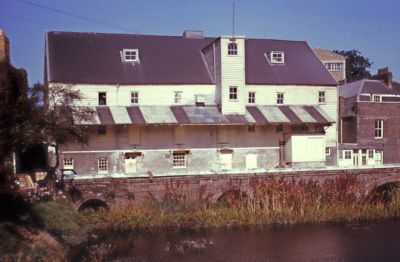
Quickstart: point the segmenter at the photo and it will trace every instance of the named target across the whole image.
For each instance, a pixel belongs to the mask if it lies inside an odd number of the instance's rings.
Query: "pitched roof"
[[[187,38],[179,36],[160,36],[121,34],[64,32],[47,32],[46,37],[46,49],[47,77],[49,82],[63,83],[112,84],[214,84],[201,52],[202,49],[218,38]],[[305,41],[270,40],[264,39],[246,39],[246,84],[307,85],[336,85],[335,81]],[[124,49],[138,49],[140,63],[122,63],[120,52]],[[273,51],[285,51],[285,63],[281,65],[271,65],[267,60],[264,54]]]
[[[314,48],[313,50],[317,56],[318,56],[321,61],[344,61],[347,59],[343,56],[338,54],[327,49],[319,48]]]
[[[246,84],[253,84],[300,85],[337,85],[336,81],[326,69],[307,43],[303,41],[271,40],[265,39],[248,39],[246,42]],[[270,64],[266,57],[272,51],[284,51],[285,56],[285,60],[284,64]]]
[[[380,80],[376,80],[364,79],[365,80],[361,80],[342,85],[339,88],[340,95],[346,98],[347,97],[358,96],[361,94],[370,94],[368,95],[377,94],[383,94],[400,95],[400,89],[395,86],[392,87],[394,88],[390,88],[381,81]]]
[[[108,84],[213,84],[199,50],[213,40],[212,38],[196,39],[190,39],[181,37],[138,35],[126,34],[85,33],[67,32],[47,32],[47,41],[49,70],[48,74],[49,82],[73,83]],[[140,62],[135,64],[129,63],[122,63],[120,52],[124,49],[138,49]]]

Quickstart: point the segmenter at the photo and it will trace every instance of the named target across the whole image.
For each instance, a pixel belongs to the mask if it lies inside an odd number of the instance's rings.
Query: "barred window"
[[[277,104],[283,104],[284,102],[284,93],[277,93]]]
[[[73,169],[74,167],[74,159],[72,158],[64,158],[63,163],[63,168],[66,169]]]
[[[139,96],[138,98],[139,95],[138,92],[131,92],[131,104],[138,104],[139,101],[138,100]]]
[[[98,161],[98,171],[101,173],[107,173],[108,171],[108,159],[106,158],[99,158]]]
[[[228,45],[228,55],[237,55],[237,44],[234,42],[230,42]]]
[[[383,120],[375,120],[375,138],[383,138]]]
[[[255,103],[255,99],[256,93],[254,92],[249,92],[248,95],[248,102],[249,104],[253,104]]]
[[[319,91],[318,99],[318,103],[322,103],[321,104],[325,103],[326,99],[325,98],[325,91]]]
[[[181,103],[182,97],[182,91],[175,91],[174,94],[175,94],[174,97],[174,103],[177,104]]]
[[[238,88],[236,87],[229,87],[229,99],[232,100],[237,100],[238,98]]]
[[[178,168],[182,168],[186,167],[186,154],[183,152],[174,152],[173,155],[173,167]]]

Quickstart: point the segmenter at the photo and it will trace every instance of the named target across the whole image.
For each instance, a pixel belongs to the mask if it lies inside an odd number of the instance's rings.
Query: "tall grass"
[[[400,216],[400,195],[395,190],[392,196],[392,200],[388,202],[379,197],[373,200],[365,194],[365,189],[359,184],[355,178],[340,177],[320,183],[316,181],[300,181],[269,178],[265,179],[253,178],[250,184],[251,192],[247,195],[236,189],[225,188],[227,193],[221,202],[213,203],[211,199],[212,195],[206,193],[205,185],[199,189],[198,200],[192,201],[187,200],[183,184],[166,184],[163,198],[158,200],[150,195],[149,200],[141,204],[131,204],[111,210],[87,211],[81,215],[86,225],[91,229],[131,230],[136,231],[152,231],[162,229],[190,229],[194,230],[221,227],[229,227],[249,225],[287,224],[310,223],[344,222],[390,218],[396,218]]]

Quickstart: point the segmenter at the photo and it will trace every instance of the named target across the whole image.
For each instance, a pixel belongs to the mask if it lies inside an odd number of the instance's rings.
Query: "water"
[[[246,229],[218,230],[196,233],[162,233],[142,235],[133,234],[129,235],[108,235],[102,243],[111,243],[116,247],[108,259],[116,261],[209,261],[305,261],[400,261],[400,222],[382,222],[378,223],[357,223],[334,225],[311,225],[289,226],[278,226],[261,229]]]

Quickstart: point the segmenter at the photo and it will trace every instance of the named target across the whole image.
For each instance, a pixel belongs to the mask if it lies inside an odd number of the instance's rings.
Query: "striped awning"
[[[335,121],[318,106],[247,106],[244,116],[235,114],[229,115],[222,115],[217,106],[173,106],[169,107],[165,106],[143,106],[127,107],[99,106],[94,108],[95,113],[94,120],[89,123],[80,123],[87,125],[114,125],[135,124],[139,125],[168,124],[174,125],[178,124],[187,125],[246,125],[259,124],[263,125],[268,124],[293,124],[291,125],[311,123],[328,125]]]

